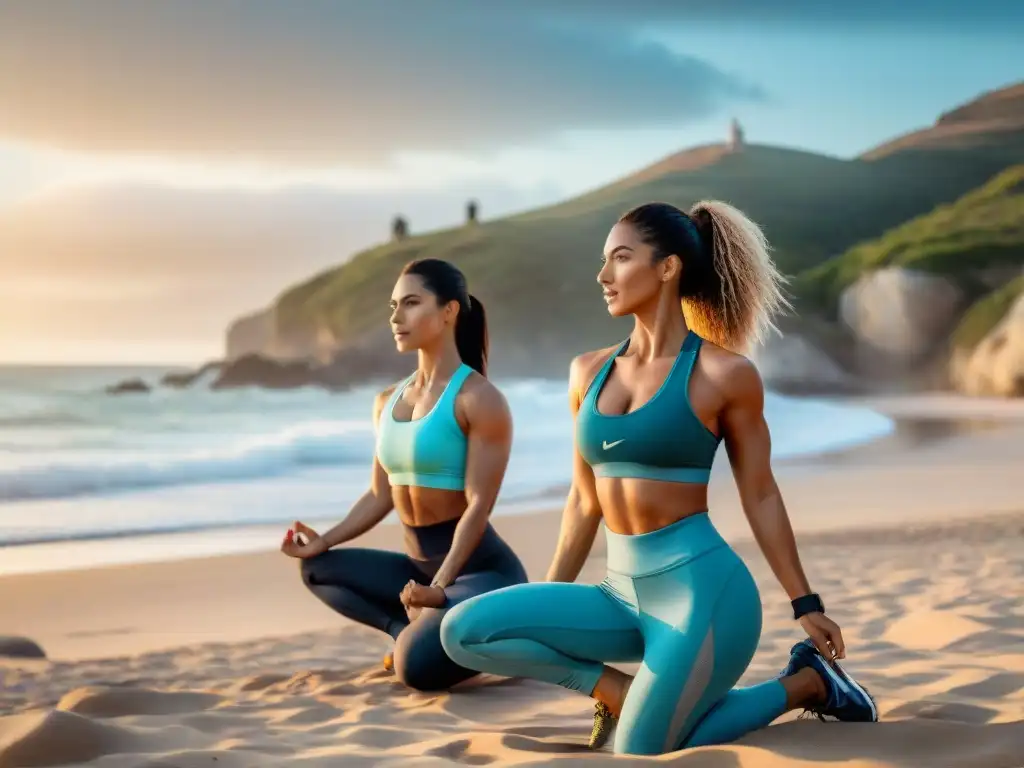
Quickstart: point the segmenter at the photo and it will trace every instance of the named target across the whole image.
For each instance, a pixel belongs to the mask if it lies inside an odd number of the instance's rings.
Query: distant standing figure
[[[408,234],[408,222],[403,216],[396,216],[392,222],[392,239],[396,241],[404,240]]]

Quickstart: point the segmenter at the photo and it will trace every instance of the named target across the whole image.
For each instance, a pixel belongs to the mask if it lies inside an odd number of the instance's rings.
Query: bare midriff
[[[392,487],[392,498],[400,519],[406,525],[412,527],[422,527],[438,524],[458,518],[465,512],[467,505],[465,492],[433,488],[406,486]]]
[[[707,510],[707,486],[703,484],[670,482],[635,478],[596,478],[596,489],[605,525],[611,531],[618,534],[629,535],[648,533],[665,527],[687,517]]]

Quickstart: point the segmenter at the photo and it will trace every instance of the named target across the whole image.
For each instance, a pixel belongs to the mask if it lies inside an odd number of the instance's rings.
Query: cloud
[[[166,3],[134,3],[118,1],[0,0],[0,138],[80,152],[165,155],[196,161],[237,161],[289,167],[336,165],[380,168],[401,152],[479,152],[543,142],[566,131],[675,126],[699,120],[732,102],[763,98],[774,85],[743,82],[709,62],[642,41],[644,30],[674,28],[684,35],[709,35],[720,25],[758,29],[897,29],[907,33],[990,31],[1004,34],[1024,23],[1024,4],[1002,0],[976,0],[968,9],[953,0],[868,0],[834,3],[817,0],[592,0],[485,2],[478,0],[219,0],[178,0]]]
[[[977,0],[966,6],[962,0],[866,0],[825,3],[821,0],[686,0],[572,0],[558,4],[545,0],[517,0],[516,5],[520,12],[559,13],[578,22],[587,18],[596,23],[613,22],[630,25],[670,24],[691,25],[706,22],[722,23],[754,29],[763,24],[783,23],[789,28],[828,26],[837,30],[850,25],[865,28],[930,32],[939,31],[959,32],[974,30],[1019,32],[1019,26],[1024,20],[1024,7],[1016,0]]]
[[[83,3],[34,1],[0,4],[0,133],[0,138],[86,152],[159,154],[284,165],[383,166],[399,152],[467,152],[543,141],[567,130],[679,125],[707,116],[724,104],[763,95],[756,85],[739,81],[705,61],[678,55],[631,32],[646,19],[640,15],[624,26],[620,18],[587,13],[574,20],[534,4],[530,7],[464,0],[343,2],[275,0],[177,0],[172,3],[130,3],[100,0]]]
[[[266,305],[287,286],[344,260],[357,250],[387,240],[392,215],[399,212],[407,217],[413,234],[462,221],[465,201],[471,196],[480,201],[480,214],[485,221],[556,195],[553,190],[519,190],[481,181],[468,186],[429,190],[355,192],[306,187],[269,191],[179,189],[139,184],[64,189],[0,210],[0,349],[36,341],[41,345],[100,341],[108,345],[141,343],[149,339],[217,348],[228,323],[238,315]]]

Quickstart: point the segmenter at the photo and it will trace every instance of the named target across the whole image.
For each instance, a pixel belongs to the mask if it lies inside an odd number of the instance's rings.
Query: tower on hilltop
[[[744,135],[743,130],[736,118],[732,118],[727,143],[728,151],[736,152],[742,150],[744,146]]]

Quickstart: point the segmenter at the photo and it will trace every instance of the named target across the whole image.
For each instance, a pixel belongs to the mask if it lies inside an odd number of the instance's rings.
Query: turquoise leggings
[[[786,710],[786,692],[778,679],[740,689],[733,688],[745,671],[757,647],[761,632],[761,604],[756,584],[743,562],[720,536],[704,512],[652,532],[633,536],[607,532],[608,575],[601,584],[535,583],[510,586],[469,599],[449,611],[441,625],[441,637],[445,651],[457,664],[488,673],[541,680],[591,695],[606,662],[642,662],[624,703],[614,742],[615,753],[655,755],[686,747],[727,743],[770,723]]]

